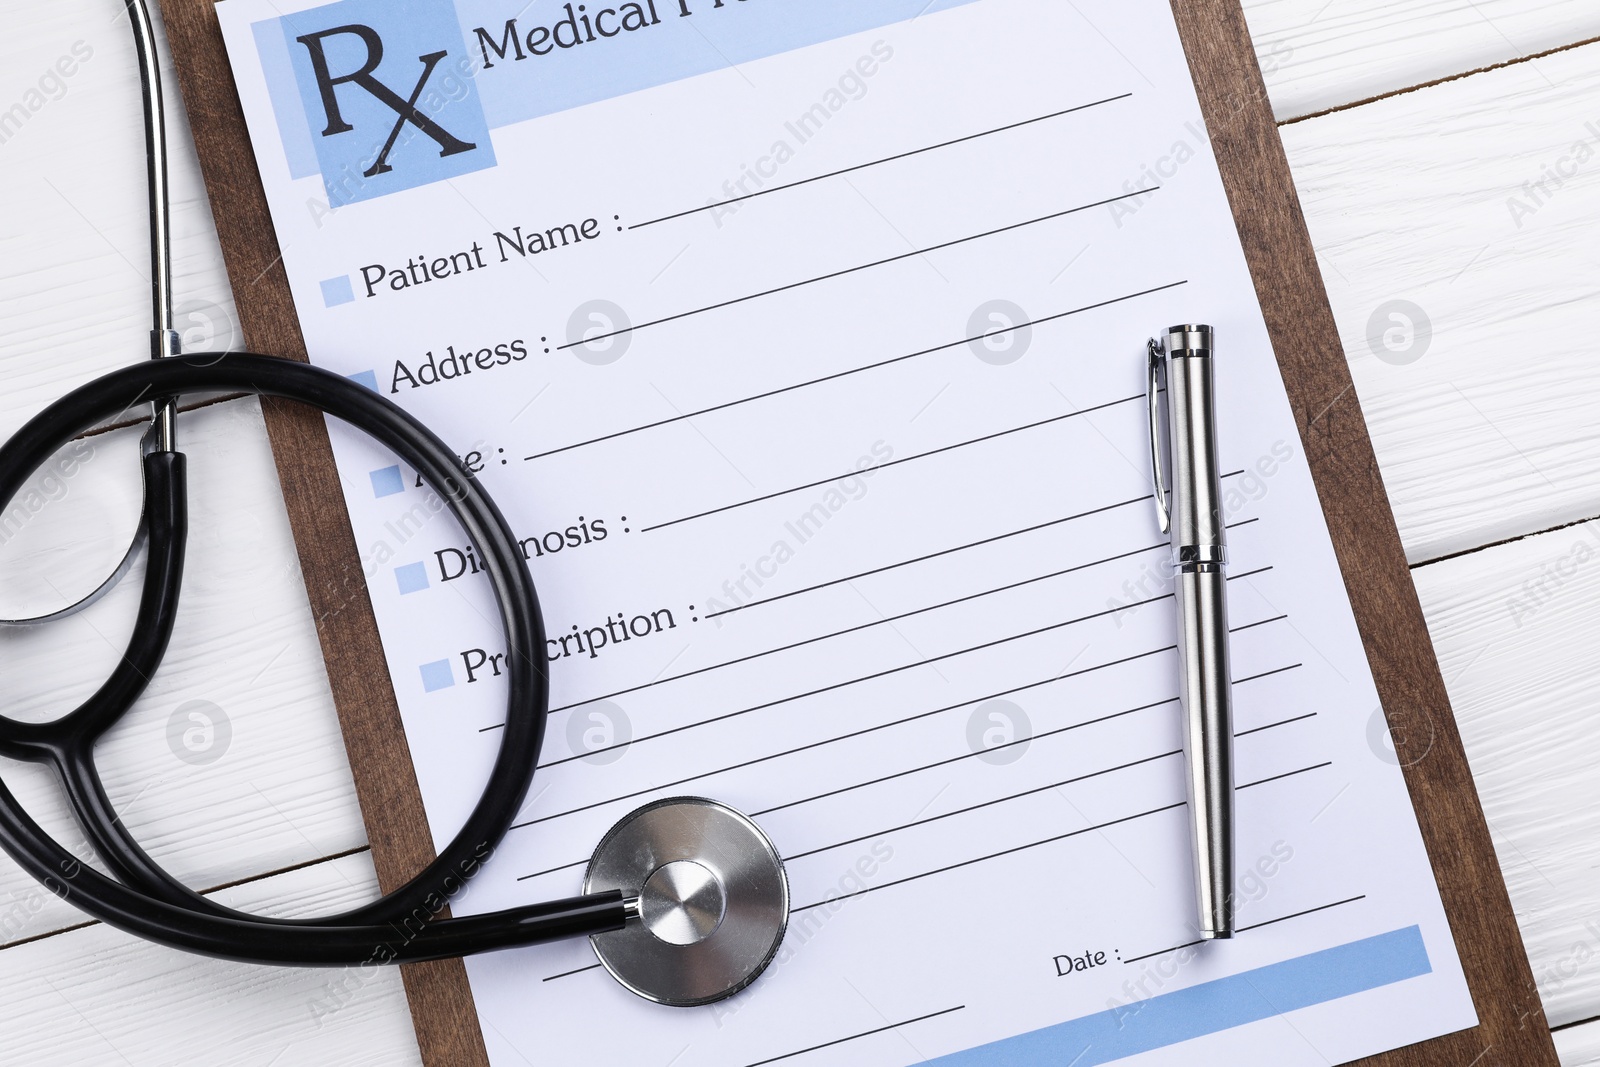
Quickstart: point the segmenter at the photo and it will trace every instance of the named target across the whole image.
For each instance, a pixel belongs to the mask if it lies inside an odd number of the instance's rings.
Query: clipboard
[[[1239,0],[1173,0],[1173,8],[1230,204],[1310,465],[1350,599],[1480,1021],[1477,1027],[1359,1061],[1377,1067],[1476,1064],[1493,1050],[1493,1063],[1556,1067],[1556,1054],[1359,405]],[[424,810],[321,413],[271,399],[262,404],[380,885],[392,890],[434,857]],[[306,361],[306,352],[212,0],[159,0],[242,326],[253,350]],[[462,961],[450,960],[401,967],[422,1058],[429,1067],[478,1067],[489,1063]]]

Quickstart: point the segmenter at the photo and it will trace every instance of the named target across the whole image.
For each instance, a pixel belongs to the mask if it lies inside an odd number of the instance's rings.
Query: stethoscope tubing
[[[477,916],[437,917],[487,861],[527,798],[543,739],[550,691],[541,656],[545,635],[536,593],[512,531],[497,507],[443,441],[397,405],[347,378],[295,361],[244,353],[203,353],[143,362],[81,386],[40,412],[0,448],[0,511],[55,451],[75,436],[155,398],[214,391],[277,397],[309,404],[366,432],[409,464],[442,498],[478,551],[498,603],[508,652],[507,722],[487,786],[458,833],[422,872],[384,898],[341,915],[305,920],[278,920],[230,910],[182,886],[147,855],[116,816],[93,764],[93,745],[142,693],[166,651],[177,611],[188,522],[184,455],[158,448],[143,456],[149,557],[140,609],[126,654],[105,684],[79,708],[49,723],[25,723],[0,715],[0,754],[50,765],[62,780],[76,815],[115,878],[107,877],[71,855],[33,820],[0,780],[0,847],[55,893],[111,926],[178,949],[245,962],[303,965],[342,965],[444,958],[623,928],[628,915],[620,891],[567,899]]]

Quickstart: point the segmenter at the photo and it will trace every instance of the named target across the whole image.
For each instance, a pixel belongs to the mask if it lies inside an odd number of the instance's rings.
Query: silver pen
[[[1173,559],[1181,706],[1185,724],[1187,800],[1191,812],[1200,937],[1205,940],[1233,937],[1234,804],[1232,707],[1226,584],[1226,546],[1217,447],[1212,365],[1213,331],[1208,325],[1180,325],[1168,329],[1164,343],[1153,338],[1148,345],[1148,397],[1154,491],[1161,531],[1170,534]],[[1161,390],[1165,386],[1171,503],[1162,461]]]

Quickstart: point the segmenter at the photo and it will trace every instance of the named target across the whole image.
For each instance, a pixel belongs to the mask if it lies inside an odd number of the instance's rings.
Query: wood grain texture
[[[1383,467],[1410,559],[1422,561],[1600,514],[1600,369],[1589,340],[1596,272],[1594,221],[1600,214],[1600,45],[1589,45],[1543,60],[1429,88],[1282,130],[1336,313],[1339,331]],[[1415,348],[1391,354],[1381,340],[1399,300],[1420,310]],[[1551,181],[1541,175],[1564,160],[1569,176]]]
[[[1600,1019],[1558,1031],[1554,1036],[1563,1067],[1600,1067]]]
[[[1532,224],[1549,225],[1537,242],[1509,256],[1488,255],[1460,279],[1471,291],[1430,310],[1440,333],[1490,317],[1493,335],[1448,351],[1473,355],[1463,375],[1475,404],[1515,389],[1513,442],[1530,429],[1541,435],[1536,459],[1564,492],[1549,503],[1550,487],[1507,462],[1515,454],[1443,384],[1417,391],[1404,368],[1378,364],[1363,341],[1367,315],[1463,247],[1456,271],[1482,246],[1466,244],[1504,210],[1506,193],[1561,155],[1546,151],[1600,112],[1592,83],[1570,84],[1593,58],[1565,66],[1545,61],[1465,79],[1466,98],[1437,89],[1311,121],[1284,130],[1318,249],[1337,315],[1407,548],[1419,560],[1595,513],[1581,506],[1595,468],[1551,468],[1550,460],[1587,449],[1596,423],[1583,400],[1593,359],[1567,339],[1595,265],[1587,228],[1596,214],[1589,171]],[[236,574],[194,621],[200,640],[173,653],[164,669],[186,680],[168,695],[229,693],[226,710],[246,718],[229,758],[209,769],[176,766],[162,734],[172,701],[135,710],[139,723],[108,762],[116,799],[158,855],[194,886],[233,880],[360,844],[364,839],[259,417],[253,414],[224,430],[250,454],[233,483],[196,488],[195,506],[233,549],[206,563]],[[0,203],[0,434],[76,384],[139,357],[146,342],[145,225],[132,51],[117,0],[55,0],[12,7],[0,45],[0,105],[10,105],[78,39],[95,53],[20,133],[0,144]],[[1541,571],[1498,565],[1507,545],[1447,562],[1448,577],[1429,582],[1435,566],[1414,571],[1541,988],[1579,960],[1578,941],[1563,936],[1600,908],[1592,844],[1600,839],[1600,808],[1590,802],[1596,742],[1592,725],[1600,599],[1578,593],[1571,614],[1552,612],[1524,623],[1541,635],[1472,664],[1514,595]],[[1279,116],[1301,114],[1600,33],[1568,17],[1600,18],[1588,0],[1247,0],[1246,10]],[[416,1062],[393,1051],[387,1020],[406,1018],[396,982],[374,995],[386,1012],[319,1028],[299,1000],[284,1008],[268,971],[236,965],[187,970],[186,958],[151,948],[165,963],[43,1013],[0,1005],[0,1025],[17,1039],[109,1025],[169,1054],[135,1062],[227,1063],[254,1046],[246,1028],[227,1049],[206,1042],[207,989],[226,990],[225,1007],[273,1020],[261,1033],[294,1040],[295,1063]],[[175,83],[169,80],[179,313],[189,348],[213,348],[237,337],[233,302]],[[98,637],[86,629],[0,654],[0,684],[42,675],[89,681]],[[63,950],[11,970],[0,953],[7,989],[47,980],[62,989],[118,958],[82,931],[60,937]],[[35,912],[32,882],[0,857],[0,934],[19,921],[32,938],[81,920],[48,896]],[[1551,1000],[1557,1020],[1600,1015],[1600,958],[1591,957]],[[103,542],[69,521],[52,526],[54,573],[93,581],[92,566],[63,567]],[[1556,1043],[1567,1066],[1600,1063],[1600,1024],[1560,1030]],[[95,1062],[100,1055],[39,1040],[26,1062]],[[17,783],[50,826],[62,826],[41,782]],[[1472,37],[1477,11],[1491,12],[1512,41]],[[165,982],[178,983],[172,1011],[149,1008]],[[1540,96],[1523,79],[1537,69],[1558,88]],[[271,667],[255,687],[232,696],[238,678]],[[1514,373],[1496,374],[1497,351],[1517,353]],[[234,515],[256,538],[215,525]],[[185,431],[188,443],[210,438],[210,424]],[[0,576],[5,598],[19,588],[9,570]],[[1546,280],[1563,287],[1551,300],[1537,294]],[[1515,858],[1530,855],[1545,878]]]
[[[246,967],[166,949],[99,924],[0,952],[0,984],[6,991],[5,1017],[27,1025],[0,1025],[0,1062],[18,1067],[49,1063],[162,1067],[179,1061],[217,1067],[294,1067],[309,1064],[337,1064],[341,1067],[402,1067],[420,1062],[398,979],[393,969]],[[232,907],[296,917],[347,909],[371,897],[377,888],[372,868],[365,855],[320,864],[213,895]]]
[[[191,508],[187,579],[168,657],[139,701],[96,750],[113,804],[136,837],[185,883],[202,889],[361,847],[367,840],[354,804],[352,782],[260,414],[253,401],[220,405],[184,416],[182,444],[188,456]],[[52,608],[99,583],[124,544],[137,515],[137,430],[92,437],[58,499],[21,528],[13,526],[0,561],[0,608]],[[119,658],[136,614],[139,572],[93,610],[46,628],[0,631],[0,684],[11,716],[52,718],[90,695]],[[40,888],[8,859],[0,867],[0,945],[84,921],[81,913]],[[82,846],[53,781],[41,767],[6,765],[6,781],[69,847]],[[190,720],[193,703],[209,722]]]
[[[262,405],[336,706],[338,710],[380,886],[387,892],[404,884],[436,856],[378,632],[323,417],[302,406],[269,399]],[[304,361],[306,353],[214,7],[210,0],[163,0],[162,9],[199,156],[246,338],[255,350]],[[463,964],[458,959],[404,966],[402,971],[424,1062],[466,1066],[488,1062]]]
[[[40,4],[7,4],[5,33],[0,35],[0,112],[21,101],[63,57],[77,63],[58,91],[39,95],[43,105],[22,124],[0,127],[0,287],[0,433],[8,437],[24,420],[71,388],[149,353],[148,229],[143,178],[143,147],[138,108],[139,80],[123,4],[106,0],[54,0]],[[175,78],[164,79],[171,111],[169,175],[173,198],[175,322],[191,350],[232,347],[238,340],[232,298]]]
[[[1289,119],[1339,107],[1439,79],[1448,78],[1600,36],[1600,8],[1590,0],[1245,0],[1244,7],[1278,119]]]
[[[1414,755],[1402,730],[1396,744],[1479,1018],[1478,1027],[1363,1061],[1398,1067],[1473,1062],[1490,1049],[1524,1067],[1558,1062],[1544,1023],[1526,1026],[1529,1001],[1537,1018],[1537,994],[1413,584],[1321,279],[1238,0],[1175,0],[1174,8],[1235,219],[1277,354],[1378,691],[1391,722],[1423,716],[1435,724],[1431,747]]]
[[[1600,916],[1594,905],[1595,874],[1600,868],[1600,839],[1593,831],[1595,813],[1600,811],[1600,735],[1594,731],[1596,640],[1600,635],[1600,522],[1591,522],[1418,569],[1415,577],[1499,855],[1501,867],[1519,918],[1549,1023],[1558,1026],[1600,1015]]]

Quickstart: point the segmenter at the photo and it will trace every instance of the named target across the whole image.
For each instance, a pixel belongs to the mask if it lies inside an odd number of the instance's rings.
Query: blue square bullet
[[[351,380],[360,384],[375,392],[379,391],[378,381],[374,370],[368,370],[346,376]]]
[[[405,595],[430,588],[425,565],[419,562],[396,567],[395,572],[400,594]]]
[[[370,478],[375,497],[380,498],[402,493],[405,487],[400,467],[396,465],[370,472]]]
[[[326,307],[330,308],[355,301],[351,280],[347,275],[323,280],[320,284],[321,292]]]
[[[449,660],[442,660],[422,665],[420,671],[425,691],[430,693],[455,686],[455,681]]]

